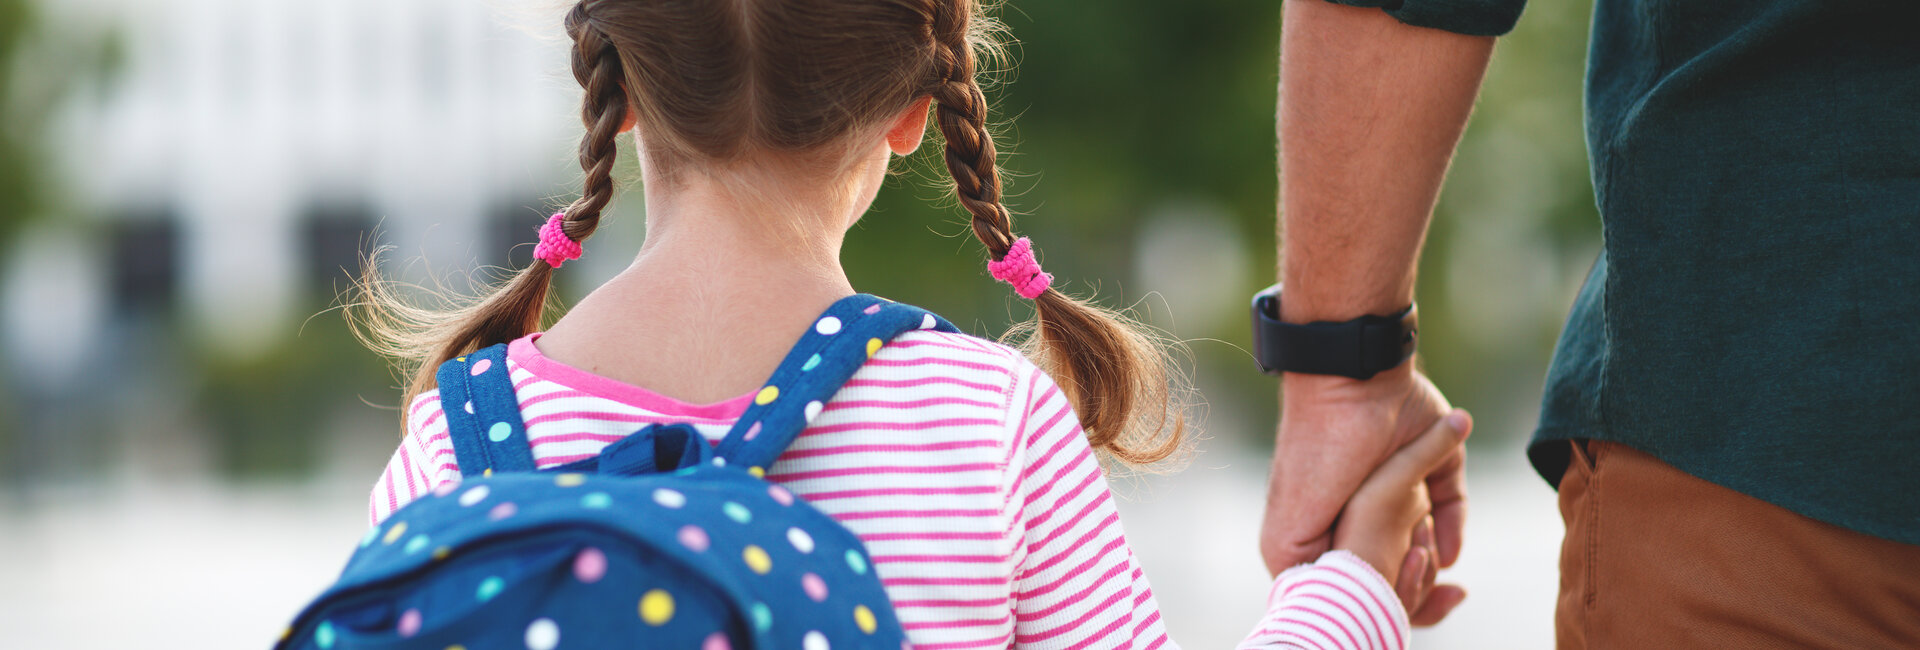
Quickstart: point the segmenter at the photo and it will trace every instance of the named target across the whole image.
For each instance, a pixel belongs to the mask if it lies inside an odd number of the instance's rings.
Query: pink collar
[[[750,392],[735,398],[709,404],[693,404],[656,393],[645,388],[611,379],[564,364],[546,357],[534,344],[543,333],[535,332],[509,343],[508,359],[537,377],[586,393],[662,415],[717,420],[736,420],[751,403],[754,393]]]

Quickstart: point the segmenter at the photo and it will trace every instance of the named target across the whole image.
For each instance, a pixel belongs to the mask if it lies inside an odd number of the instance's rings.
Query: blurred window
[[[488,224],[493,245],[491,250],[504,252],[504,259],[481,259],[482,264],[502,264],[509,269],[521,269],[532,261],[533,244],[538,241],[538,231],[551,212],[544,209],[545,204],[538,201],[506,203],[495,211]]]
[[[329,297],[349,287],[352,278],[359,273],[363,256],[374,247],[374,222],[370,208],[355,204],[324,204],[313,207],[306,216],[302,234],[302,245],[307,263],[306,276],[312,287]]]
[[[111,223],[108,234],[111,252],[111,303],[115,314],[119,316],[165,315],[177,301],[180,271],[180,225],[168,213],[157,212],[136,214]]]

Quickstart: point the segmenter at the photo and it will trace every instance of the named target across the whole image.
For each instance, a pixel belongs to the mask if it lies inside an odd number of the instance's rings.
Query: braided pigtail
[[[1036,286],[1036,321],[1017,325],[1007,336],[1021,340],[1021,348],[1057,381],[1073,403],[1090,443],[1127,465],[1144,465],[1164,460],[1184,446],[1184,392],[1163,339],[1120,314],[1068,296],[1042,283]],[[1010,252],[1021,257],[1032,254],[1014,234],[1009,211],[1004,204],[994,142],[986,123],[987,103],[975,76],[975,53],[969,25],[974,13],[974,0],[938,0],[932,17],[937,77],[930,93],[937,106],[936,121],[945,141],[945,158],[960,204],[970,213],[972,230],[996,264],[1005,263]]]
[[[587,13],[588,0],[583,0],[567,14],[565,25],[575,44],[570,58],[573,74],[584,90],[581,117],[586,129],[579,146],[579,162],[585,174],[582,195],[564,210],[563,229],[569,240],[576,242],[584,241],[596,230],[603,211],[613,198],[614,186],[612,171],[617,159],[617,142],[629,114],[628,97],[622,86],[623,64],[612,40],[596,27]]]
[[[346,310],[358,337],[371,349],[393,359],[411,379],[405,391],[403,405],[434,387],[437,367],[446,360],[494,344],[510,341],[540,328],[548,310],[551,279],[560,262],[578,256],[579,244],[593,233],[614,192],[612,172],[617,156],[617,142],[628,113],[628,101],[621,84],[623,67],[614,43],[595,27],[584,0],[571,9],[565,19],[566,30],[573,40],[572,70],[584,89],[581,117],[587,129],[579,145],[579,160],[585,175],[583,194],[543,228],[534,261],[472,302],[451,301],[441,309],[412,305],[391,282],[380,279],[375,258],[367,259],[357,287],[359,299]],[[555,245],[569,251],[555,256],[545,251]]]

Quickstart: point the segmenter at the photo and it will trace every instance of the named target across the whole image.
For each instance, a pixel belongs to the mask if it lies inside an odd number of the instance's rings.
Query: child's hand
[[[1425,478],[1446,464],[1463,462],[1463,443],[1471,429],[1471,419],[1465,411],[1456,409],[1388,458],[1362,484],[1343,509],[1334,531],[1333,548],[1349,551],[1369,563],[1394,585],[1415,625],[1433,623],[1464,598],[1464,591],[1447,585],[1447,592],[1428,601],[1437,569],[1438,554],[1433,547],[1431,508]]]

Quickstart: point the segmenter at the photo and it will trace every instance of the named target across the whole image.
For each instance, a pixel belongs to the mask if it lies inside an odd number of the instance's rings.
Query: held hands
[[[1377,569],[1393,585],[1415,624],[1435,623],[1465,596],[1456,586],[1436,593],[1434,582],[1439,563],[1433,532],[1432,504],[1426,478],[1437,469],[1458,460],[1457,453],[1472,427],[1466,411],[1456,409],[1387,459],[1362,484],[1345,506],[1333,533],[1333,548],[1350,551]]]
[[[1361,382],[1343,377],[1289,373],[1283,376],[1282,413],[1261,536],[1261,553],[1272,573],[1313,560],[1334,546],[1334,522],[1343,515],[1369,519],[1369,531],[1362,533],[1343,521],[1342,541],[1372,543],[1389,535],[1375,509],[1398,505],[1382,503],[1384,487],[1370,487],[1366,505],[1348,506],[1377,468],[1385,468],[1398,451],[1440,424],[1453,411],[1439,391],[1408,363]],[[1425,494],[1414,494],[1412,484],[1400,487],[1401,497],[1432,506],[1398,532],[1405,561],[1386,561],[1361,555],[1395,583],[1416,626],[1440,622],[1466,594],[1455,585],[1432,585],[1432,572],[1453,564],[1460,550],[1466,510],[1463,475],[1464,449],[1456,440],[1439,448],[1444,452],[1433,462],[1416,462]],[[1392,477],[1380,476],[1370,485],[1403,479],[1404,460]],[[1462,411],[1457,435],[1463,439],[1472,423]]]

